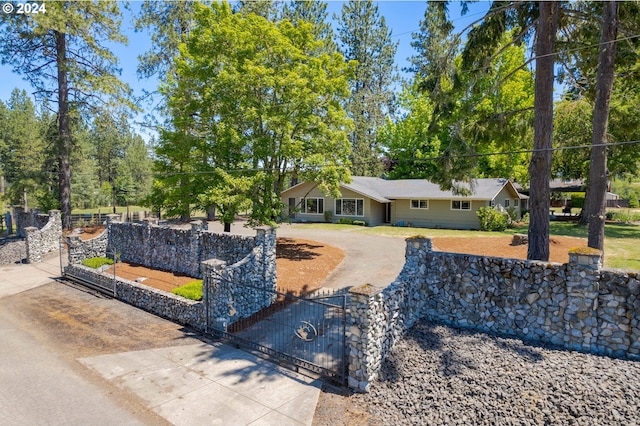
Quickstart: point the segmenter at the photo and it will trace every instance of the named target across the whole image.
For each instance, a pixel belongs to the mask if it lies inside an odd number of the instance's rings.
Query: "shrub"
[[[85,266],[96,269],[99,268],[104,265],[111,265],[113,264],[113,260],[108,258],[102,257],[92,257],[94,258],[89,258],[82,261],[82,264]]]
[[[333,212],[330,210],[325,210],[324,213],[324,221],[327,223],[331,223],[333,219]]]
[[[346,224],[350,225],[354,224],[354,220],[350,218],[341,218],[338,220],[338,224]]]
[[[640,207],[639,197],[637,193],[632,191],[629,197],[629,207],[632,208],[636,208]]]
[[[509,215],[506,213],[502,213],[491,207],[483,207],[477,210],[477,215],[480,221],[480,226],[481,230],[486,231],[502,231],[506,229],[508,225],[509,221]]]
[[[176,288],[172,290],[172,293],[190,300],[198,301],[202,300],[203,296],[203,280],[195,280],[184,285]]]
[[[362,226],[367,226],[367,223],[365,221],[359,220],[355,220],[351,223],[353,223],[353,225]]]
[[[585,197],[584,193],[573,193],[571,196],[571,207],[574,208],[578,208],[582,209],[584,207]]]

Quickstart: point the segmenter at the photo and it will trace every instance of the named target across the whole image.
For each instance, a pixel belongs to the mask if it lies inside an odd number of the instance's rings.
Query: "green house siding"
[[[341,189],[342,199],[349,199],[362,200],[363,208],[363,215],[348,215],[344,214],[340,215],[336,214],[336,199],[332,197],[327,197],[310,183],[304,183],[283,193],[282,198],[282,202],[289,207],[289,198],[295,198],[296,205],[300,211],[296,212],[292,216],[292,221],[315,222],[325,222],[325,214],[305,213],[301,202],[303,198],[320,198],[324,200],[324,211],[330,211],[333,222],[337,222],[341,218],[350,218],[356,220],[362,220],[373,226],[383,224],[385,217],[385,205],[355,192],[344,188]],[[287,210],[284,216],[291,215],[291,211]]]
[[[451,200],[428,200],[428,209],[411,209],[411,200],[395,200],[395,207],[392,211],[392,223],[401,226],[409,226],[433,228],[474,229],[479,229],[479,221],[476,213],[479,208],[488,204],[483,201],[471,201],[471,210],[451,210]]]

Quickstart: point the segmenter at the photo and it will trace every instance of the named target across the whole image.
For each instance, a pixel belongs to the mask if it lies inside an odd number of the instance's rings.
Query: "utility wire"
[[[595,147],[605,147],[628,146],[640,144],[640,140],[633,140],[598,144],[589,144],[570,146],[540,149],[530,149],[507,151],[500,151],[485,153],[474,153],[436,156],[432,157],[405,159],[396,160],[392,159],[390,160],[399,163],[418,163],[464,158],[477,158],[493,156],[508,155],[529,154],[535,152],[553,152],[580,149],[589,149]],[[138,174],[137,176],[145,177],[176,176],[189,176],[208,175],[217,173],[217,170],[207,170],[205,171],[171,172],[159,172]],[[276,168],[243,168],[239,169],[225,169],[224,171],[228,173],[251,172],[273,172],[281,170]],[[380,160],[370,160],[351,163],[351,165],[366,165]],[[329,164],[308,167],[308,169],[315,169],[329,167]],[[116,178],[121,174],[107,174],[111,178]],[[74,176],[93,176],[89,174],[74,174]],[[54,172],[45,172],[54,175],[61,174]]]

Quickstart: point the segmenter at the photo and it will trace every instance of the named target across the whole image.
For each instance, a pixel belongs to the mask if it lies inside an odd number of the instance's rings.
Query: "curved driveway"
[[[404,265],[406,244],[403,238],[368,235],[357,232],[358,228],[346,230],[332,230],[314,229],[307,227],[303,224],[282,224],[277,230],[277,237],[297,238],[311,240],[338,247],[344,249],[345,257],[341,264],[328,276],[323,287],[334,288],[356,287],[365,284],[369,284],[381,288],[385,287],[394,281]],[[243,222],[237,222],[232,225],[231,232],[251,235],[255,235],[255,230],[243,227]],[[219,222],[209,222],[209,229],[220,233],[222,229]]]

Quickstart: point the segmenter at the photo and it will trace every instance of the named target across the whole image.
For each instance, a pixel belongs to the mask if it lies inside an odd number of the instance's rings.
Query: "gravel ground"
[[[411,329],[395,347],[383,366],[380,379],[373,386],[370,394],[354,396],[383,424],[468,425],[638,425],[640,409],[640,363],[528,345],[519,340],[497,337],[426,322],[422,322]]]

